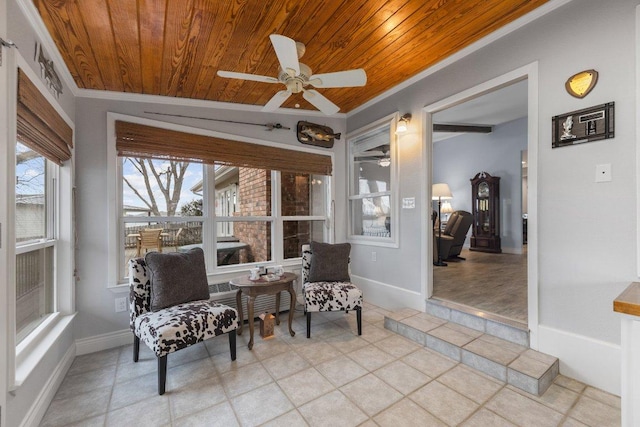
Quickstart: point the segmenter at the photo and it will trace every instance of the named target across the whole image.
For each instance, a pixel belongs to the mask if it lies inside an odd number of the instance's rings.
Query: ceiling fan
[[[379,166],[386,167],[390,166],[391,162],[390,155],[390,145],[381,145],[381,146],[370,149],[363,152],[366,155],[355,157],[354,160],[360,162],[364,162],[377,163]]]
[[[304,44],[282,35],[272,34],[270,38],[280,65],[277,78],[268,76],[220,70],[216,73],[221,77],[255,81],[269,83],[283,83],[287,88],[278,92],[263,106],[263,111],[274,111],[284,103],[292,94],[303,93],[303,98],[317,108],[327,116],[338,112],[340,108],[324,96],[314,89],[306,89],[307,85],[317,88],[333,88],[365,86],[367,78],[364,69],[359,69],[312,75],[312,70],[306,65],[299,62],[305,51]]]

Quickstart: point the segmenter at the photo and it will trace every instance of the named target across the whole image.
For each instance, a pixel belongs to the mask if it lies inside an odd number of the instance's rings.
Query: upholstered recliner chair
[[[139,258],[129,260],[130,311],[130,327],[134,336],[133,361],[138,362],[140,341],[144,342],[156,355],[158,362],[158,392],[161,396],[165,391],[167,360],[167,355],[210,338],[223,334],[228,334],[231,360],[236,360],[236,330],[238,326],[238,315],[235,309],[210,300],[202,249],[197,248],[185,253],[163,253],[149,252],[144,259]]]
[[[460,256],[467,234],[472,224],[472,214],[465,211],[459,210],[452,213],[445,228],[442,232],[440,248],[441,252],[441,258],[444,260],[464,260]],[[437,230],[434,230],[434,260],[438,259],[438,243],[439,235]]]
[[[302,245],[302,269],[304,306],[307,328],[307,338],[310,338],[311,318],[311,312],[342,311],[356,310],[358,335],[362,335],[362,324],[361,315],[363,299],[361,290],[351,283],[348,270],[350,246],[348,243],[334,245],[323,243],[311,242],[311,245]]]

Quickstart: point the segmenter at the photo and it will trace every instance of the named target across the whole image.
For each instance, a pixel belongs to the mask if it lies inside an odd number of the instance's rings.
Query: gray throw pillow
[[[209,299],[209,292],[203,250],[199,248],[194,248],[185,253],[166,253],[150,252],[146,254],[145,261],[150,272],[151,290],[151,311],[157,311],[165,308],[192,301]]]
[[[349,243],[333,244],[315,242],[311,242],[310,245],[312,256],[308,282],[339,281],[349,282],[350,278],[348,269],[349,261],[349,257],[351,245]]]

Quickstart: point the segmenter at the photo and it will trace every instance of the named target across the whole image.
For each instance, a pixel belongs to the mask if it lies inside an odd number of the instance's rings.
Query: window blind
[[[298,151],[208,136],[199,135],[118,120],[116,120],[116,147],[118,155],[123,157],[154,158],[169,159],[210,164],[222,164],[232,166],[277,170],[285,172],[331,175],[332,170],[331,157],[326,155]]]
[[[57,164],[61,164],[71,158],[71,150],[73,142],[73,130],[58,113],[26,75],[22,70],[18,69],[17,135],[20,142]]]

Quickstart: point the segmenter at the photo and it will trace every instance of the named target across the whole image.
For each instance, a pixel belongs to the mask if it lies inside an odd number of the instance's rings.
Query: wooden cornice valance
[[[276,170],[285,172],[326,175],[331,175],[332,170],[331,156],[231,140],[210,136],[205,136],[118,120],[115,124],[116,130],[116,147],[118,156],[127,157],[169,159],[203,163]]]

